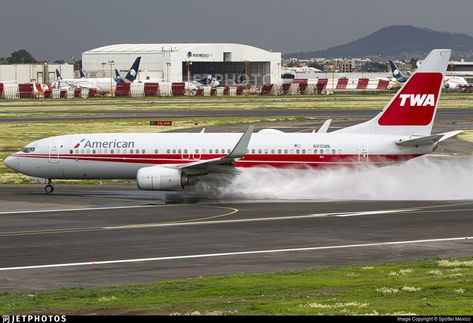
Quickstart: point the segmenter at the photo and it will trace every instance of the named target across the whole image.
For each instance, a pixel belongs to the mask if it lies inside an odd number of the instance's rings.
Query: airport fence
[[[51,88],[47,86],[42,87],[40,84],[6,84],[0,83],[0,97],[9,99],[34,98],[54,99],[87,98],[107,96],[124,97],[143,97],[147,96],[154,97],[181,96],[229,96],[254,95],[316,95],[329,94],[335,92],[366,91],[383,91],[389,89],[390,82],[386,80],[373,80],[365,78],[355,79],[351,79],[341,78],[337,80],[321,79],[316,80],[294,79],[291,83],[273,84],[267,84],[257,87],[248,87],[243,85],[214,87],[208,86],[200,87],[189,92],[185,83],[181,82],[175,83],[145,83],[117,84],[111,91],[102,91],[95,89],[75,88],[61,89]]]

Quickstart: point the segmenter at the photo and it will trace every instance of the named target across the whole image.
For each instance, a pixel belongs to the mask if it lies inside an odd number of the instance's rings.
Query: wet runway
[[[180,193],[168,194],[138,191],[133,185],[99,186],[57,185],[54,195],[44,195],[40,185],[2,185],[0,191],[0,290],[40,290],[65,287],[141,282],[154,280],[217,274],[286,270],[348,264],[366,264],[396,260],[471,256],[473,248],[473,201],[308,201],[204,200]]]

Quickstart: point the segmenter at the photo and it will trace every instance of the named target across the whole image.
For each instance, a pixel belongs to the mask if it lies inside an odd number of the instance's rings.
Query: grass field
[[[412,262],[400,262],[366,266],[347,266],[286,272],[266,273],[256,273],[195,278],[154,282],[142,284],[103,287],[63,289],[44,292],[0,293],[0,313],[5,314],[37,313],[86,314],[153,314],[176,315],[412,315],[473,315],[473,258],[452,260],[436,260]]]
[[[0,118],[46,117],[52,115],[59,117],[72,115],[83,116],[100,115],[107,112],[124,110],[131,111],[158,111],[162,109],[219,109],[334,109],[377,109],[381,110],[392,97],[392,93],[381,93],[379,94],[359,94],[328,96],[269,96],[247,97],[168,97],[146,98],[104,98],[82,99],[54,100],[0,100]],[[473,108],[473,94],[447,93],[441,97],[440,108]]]

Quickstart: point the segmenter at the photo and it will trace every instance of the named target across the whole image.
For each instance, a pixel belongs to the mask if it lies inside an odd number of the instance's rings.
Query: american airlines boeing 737
[[[434,49],[417,70],[377,116],[366,122],[331,132],[327,132],[330,121],[326,122],[317,133],[284,133],[278,130],[266,129],[253,134],[253,126],[243,133],[104,133],[64,135],[40,140],[28,144],[23,150],[12,155],[4,161],[9,168],[26,175],[50,180],[45,189],[48,194],[53,191],[52,179],[137,179],[138,189],[168,191],[179,190],[196,182],[199,177],[211,173],[224,173],[237,174],[243,167],[284,167],[311,168],[329,166],[385,165],[404,161],[433,152],[440,142],[461,132],[457,131],[432,135],[432,128],[451,51],[447,49]]]

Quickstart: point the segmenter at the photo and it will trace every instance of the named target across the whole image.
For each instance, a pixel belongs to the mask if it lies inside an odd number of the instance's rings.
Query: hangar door
[[[251,62],[245,67],[245,62],[193,62],[190,66],[190,71],[191,81],[200,80],[210,74],[214,74],[216,78],[220,83],[220,85],[234,85],[239,83],[243,80],[248,80],[252,86],[259,86],[270,83],[270,62]],[[186,62],[182,62],[182,81],[187,82],[187,76],[188,74]],[[246,71],[248,75],[244,75]]]

